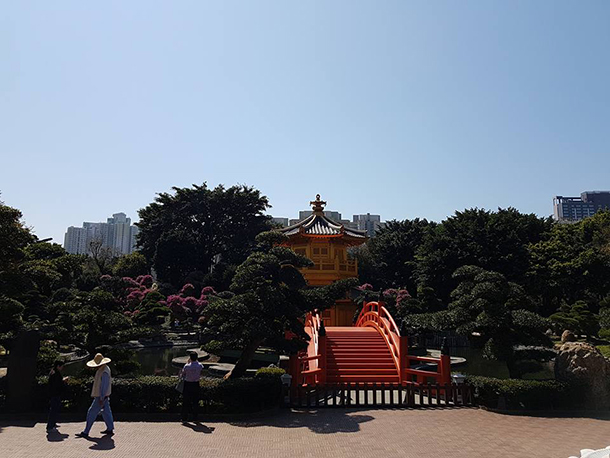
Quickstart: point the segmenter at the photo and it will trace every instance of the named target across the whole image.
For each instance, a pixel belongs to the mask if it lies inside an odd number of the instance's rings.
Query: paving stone
[[[80,458],[91,455],[90,450],[102,450],[105,457],[135,458],[212,456],[216,458],[243,457],[268,458],[282,457],[375,458],[396,457],[413,458],[430,457],[473,458],[567,458],[585,448],[597,449],[607,446],[610,435],[610,421],[584,418],[548,418],[501,415],[477,409],[431,410],[378,410],[327,409],[316,411],[285,411],[273,417],[239,422],[206,422],[204,418],[201,425],[184,426],[179,423],[135,422],[116,422],[116,435],[111,438],[101,438],[99,432],[105,428],[100,420],[93,427],[91,440],[74,438],[85,423],[62,423],[60,431],[68,437],[53,435],[47,437],[44,424],[0,424],[0,457],[21,458]]]

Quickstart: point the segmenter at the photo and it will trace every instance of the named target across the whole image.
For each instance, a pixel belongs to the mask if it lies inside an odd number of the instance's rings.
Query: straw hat
[[[86,365],[91,368],[93,368],[101,366],[107,364],[111,362],[111,358],[104,358],[102,354],[101,353],[97,353],[94,358],[93,360],[87,362]]]

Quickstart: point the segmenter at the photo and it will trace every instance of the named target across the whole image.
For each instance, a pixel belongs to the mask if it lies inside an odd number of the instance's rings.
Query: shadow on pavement
[[[3,421],[1,425],[0,426],[0,433],[7,427],[17,427],[30,428],[34,428],[38,422],[34,421],[26,421],[21,420],[17,421]]]
[[[115,443],[112,436],[103,436],[101,438],[89,437],[82,438],[88,441],[95,443],[88,449],[93,450],[110,450],[115,448]]]
[[[61,433],[58,431],[54,431],[50,432],[47,432],[47,441],[50,442],[61,442],[68,438],[70,434],[65,434]]]
[[[376,419],[371,415],[363,415],[347,410],[332,410],[300,410],[286,411],[276,416],[255,421],[233,422],[230,424],[240,427],[252,427],[267,426],[281,428],[307,428],[316,433],[321,434],[344,433],[354,433],[360,431],[360,424]]]
[[[207,434],[211,434],[214,430],[216,428],[212,427],[209,427],[199,422],[194,422],[193,424],[189,423],[182,423],[182,425],[193,430],[194,432],[198,432]]]

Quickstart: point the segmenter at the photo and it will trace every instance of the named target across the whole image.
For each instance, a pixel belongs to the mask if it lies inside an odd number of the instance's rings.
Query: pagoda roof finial
[[[323,214],[324,208],[326,204],[326,202],[321,200],[320,198],[320,194],[316,194],[316,199],[315,201],[311,201],[310,204],[315,215],[316,214]]]

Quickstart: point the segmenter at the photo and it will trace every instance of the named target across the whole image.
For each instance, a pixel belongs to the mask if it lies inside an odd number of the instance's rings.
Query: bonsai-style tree
[[[545,332],[550,326],[550,321],[533,312],[534,304],[519,285],[508,281],[502,274],[486,270],[480,267],[468,265],[458,268],[453,275],[453,279],[458,285],[451,294],[452,301],[447,309],[439,312],[408,315],[403,316],[403,320],[407,326],[418,330],[435,331],[443,331],[452,330],[469,338],[484,347],[483,357],[505,361],[511,378],[521,378],[524,373],[536,371],[540,368],[539,361],[547,360],[554,355],[550,349],[551,341]]]
[[[598,317],[589,310],[589,305],[584,301],[580,300],[571,305],[564,302],[560,307],[558,312],[549,317],[555,326],[557,332],[560,333],[565,330],[569,330],[579,335],[595,336],[599,330],[599,326]]]
[[[456,270],[453,277],[460,283],[451,295],[453,300],[449,307],[449,311],[459,333],[470,337],[475,336],[484,343],[484,357],[506,361],[511,378],[519,378],[526,372],[530,372],[538,367],[531,359],[544,359],[549,356],[543,348],[537,348],[535,353],[532,347],[527,349],[519,346],[549,346],[551,342],[544,332],[548,329],[549,322],[532,311],[533,305],[521,287],[508,281],[502,274],[490,271],[474,266],[465,266]]]
[[[288,240],[286,236],[277,232],[263,232],[256,237],[257,246],[252,254],[238,267],[230,289],[234,295],[226,300],[221,297],[211,298],[203,313],[205,320],[205,333],[213,339],[205,346],[211,351],[217,351],[228,348],[243,350],[233,370],[226,377],[235,378],[244,375],[252,360],[256,350],[263,344],[281,351],[290,352],[305,347],[308,337],[304,330],[302,317],[310,310],[329,306],[352,286],[353,281],[340,281],[326,287],[308,289],[305,280],[298,269],[313,265],[310,260],[281,245]],[[289,340],[285,339],[288,332],[297,337]]]

